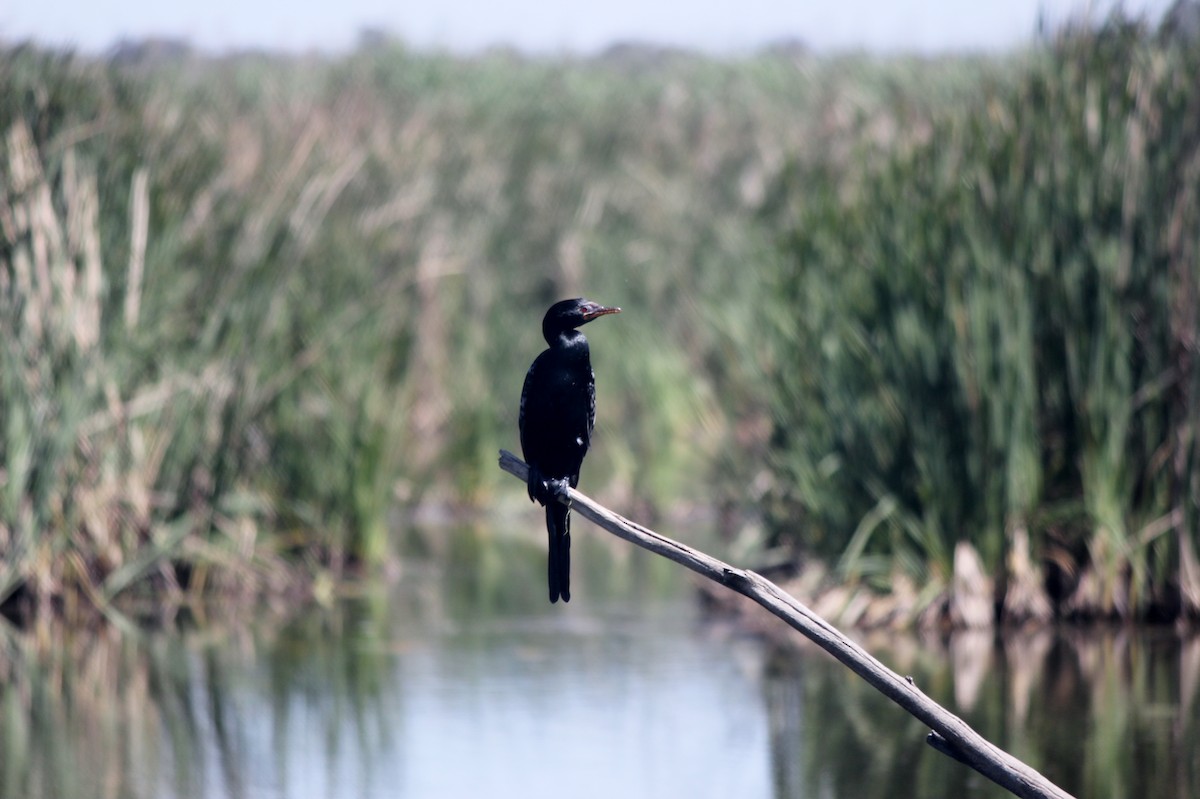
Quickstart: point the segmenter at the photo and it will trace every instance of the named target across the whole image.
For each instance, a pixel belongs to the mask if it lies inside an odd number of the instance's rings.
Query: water
[[[772,646],[700,617],[687,578],[669,564],[579,535],[575,599],[566,607],[545,604],[540,550],[526,542],[461,531],[434,535],[425,542],[444,567],[409,568],[394,589],[375,588],[333,607],[243,619],[238,612],[168,630],[110,627],[70,633],[52,628],[0,631],[0,795],[7,797],[554,797],[1001,797],[1006,793],[923,744],[924,728],[822,653]],[[863,644],[991,738],[1081,797],[1200,797],[1200,742],[1196,696],[1200,681],[1200,640],[1164,630],[1088,632],[1067,630],[1008,637],[960,636],[948,641],[909,637],[868,639]]]

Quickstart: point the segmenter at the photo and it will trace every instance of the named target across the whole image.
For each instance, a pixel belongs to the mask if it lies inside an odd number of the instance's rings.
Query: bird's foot
[[[553,479],[546,481],[546,486],[551,496],[569,504],[569,481],[566,477],[559,479]]]
[[[528,494],[531,500],[545,506],[548,502],[552,500],[552,494],[548,482],[536,467],[530,466],[527,482],[527,488]]]
[[[544,506],[553,501],[561,501],[569,504],[569,490],[570,482],[568,478],[547,478],[537,469],[531,465],[527,481],[527,488],[530,499]]]

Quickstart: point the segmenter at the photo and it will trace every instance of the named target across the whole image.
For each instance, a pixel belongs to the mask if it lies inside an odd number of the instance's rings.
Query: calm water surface
[[[443,567],[409,568],[398,584],[330,607],[246,620],[183,624],[170,631],[114,626],[86,632],[0,630],[0,789],[5,797],[727,797],[998,797],[1006,794],[923,744],[924,729],[819,651],[781,650],[699,617],[687,579],[669,564],[579,535],[575,599],[566,607],[545,604],[542,552],[528,541],[449,530],[424,539]],[[1200,640],[1162,631],[1059,631],[1006,638],[961,636],[949,641],[908,638],[866,639],[867,647],[994,740],[1081,797],[1200,797],[1200,742],[1196,696],[1200,674]]]

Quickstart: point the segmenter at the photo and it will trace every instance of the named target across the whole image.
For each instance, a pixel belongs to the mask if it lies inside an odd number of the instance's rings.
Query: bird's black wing
[[[586,432],[581,441],[581,450],[579,454],[580,464],[590,447],[594,428],[596,412],[596,397],[594,373],[589,364],[587,371],[588,376],[586,383],[587,407]],[[571,487],[577,487],[580,479],[580,472],[578,467],[569,478]]]
[[[587,388],[588,400],[587,435],[585,445],[585,452],[590,447],[590,443],[594,428],[596,412],[596,396],[594,372],[589,365],[588,372]]]

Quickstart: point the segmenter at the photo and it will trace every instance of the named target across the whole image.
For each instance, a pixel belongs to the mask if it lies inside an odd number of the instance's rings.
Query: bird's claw
[[[550,494],[554,497],[569,504],[569,481],[565,478],[560,479],[553,479],[546,482],[546,486]]]

